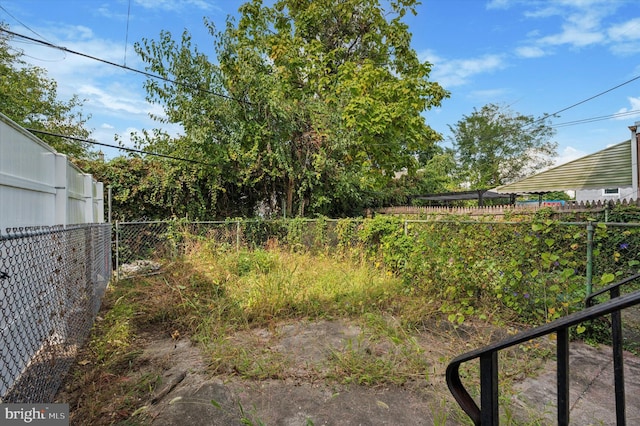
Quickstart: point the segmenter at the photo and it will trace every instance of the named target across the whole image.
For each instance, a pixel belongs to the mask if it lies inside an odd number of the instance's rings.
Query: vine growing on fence
[[[441,311],[452,323],[461,324],[469,317],[496,318],[536,324],[551,321],[583,307],[582,302],[586,294],[588,232],[584,222],[565,223],[554,220],[542,213],[533,220],[505,222],[473,221],[456,216],[441,220],[408,221],[396,216],[378,216],[372,219],[311,220],[300,218],[285,220],[251,220],[224,222],[226,227],[241,232],[237,239],[249,250],[278,247],[297,252],[306,251],[350,257],[358,261],[363,259],[403,279],[405,294],[415,294],[438,305]],[[640,227],[598,223],[593,234],[593,285],[595,289],[639,271]],[[181,241],[180,231],[205,235],[202,230],[190,229],[184,221],[178,221],[169,228],[174,243]]]

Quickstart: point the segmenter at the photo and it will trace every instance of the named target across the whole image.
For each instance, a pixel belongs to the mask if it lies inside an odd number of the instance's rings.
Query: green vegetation
[[[66,101],[58,99],[57,84],[54,80],[48,78],[44,69],[28,65],[22,58],[22,54],[11,49],[9,45],[10,38],[5,32],[0,32],[0,112],[8,117],[23,127],[54,133],[62,134],[72,137],[86,139],[91,133],[84,127],[88,118],[81,112],[82,100],[75,96]],[[43,135],[37,136],[62,153],[81,158],[92,156],[88,146],[80,142]],[[0,22],[0,27],[7,28],[6,24]]]
[[[449,126],[452,133],[451,140],[453,144],[457,165],[456,173],[459,182],[467,182],[470,189],[487,189],[515,181],[551,166],[556,153],[557,143],[550,140],[554,133],[547,119],[536,119],[532,116],[517,114],[504,107],[493,104],[488,104],[461,119],[453,126]]]
[[[133,416],[144,423],[141,406],[160,384],[162,366],[142,365],[134,341],[151,333],[190,339],[204,348],[211,374],[253,380],[297,378],[371,386],[436,384],[448,360],[463,348],[475,348],[508,334],[506,330],[544,323],[581,308],[585,289],[585,226],[564,224],[543,218],[530,223],[512,217],[509,223],[459,221],[419,221],[407,223],[399,218],[381,216],[374,219],[309,222],[303,219],[222,224],[206,232],[180,220],[168,227],[171,242],[178,245],[160,252],[179,254],[171,260],[163,258],[165,273],[121,281],[109,288],[103,310],[85,354],[79,358],[89,360],[74,373],[75,386],[94,390],[91,405],[78,408],[78,415],[98,416],[117,405],[121,419]],[[297,325],[326,320],[348,321],[360,330],[342,347],[333,347],[320,363],[294,367],[291,355],[265,344],[265,334],[276,343],[281,324]],[[626,252],[640,246],[638,229],[612,230],[601,224],[594,235],[595,288],[638,270],[635,257]],[[548,339],[540,339],[500,353],[502,399],[510,401],[509,384],[536,371],[543,361],[554,355]],[[462,418],[454,406],[433,407],[435,418]],[[464,381],[477,390],[477,365],[463,365]],[[503,416],[511,423],[515,414],[506,408]],[[114,391],[124,397],[113,400]]]
[[[206,20],[215,50],[215,60],[195,46],[187,32],[177,38],[165,31],[155,39],[145,39],[136,44],[136,50],[151,72],[181,84],[173,84],[149,80],[145,83],[149,100],[162,106],[167,117],[158,121],[181,124],[185,135],[171,139],[160,130],[140,138],[140,143],[152,150],[180,156],[207,163],[211,166],[188,164],[201,177],[208,176],[210,186],[206,196],[223,212],[226,206],[248,207],[251,216],[259,206],[270,214],[285,213],[287,217],[312,215],[351,216],[360,214],[364,208],[376,204],[397,171],[405,169],[412,175],[439,151],[435,145],[442,137],[427,125],[422,113],[439,105],[448,94],[438,83],[430,81],[431,64],[421,61],[411,46],[411,35],[402,19],[407,13],[415,13],[415,0],[384,3],[377,0],[347,0],[338,4],[328,0],[309,2],[279,0],[268,6],[260,0],[254,0],[241,5],[237,20],[230,18],[222,31]]]

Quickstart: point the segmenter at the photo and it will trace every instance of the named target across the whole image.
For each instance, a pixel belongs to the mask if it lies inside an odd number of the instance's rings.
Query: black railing
[[[449,364],[446,371],[446,378],[449,389],[460,406],[476,425],[499,425],[498,384],[498,351],[553,333],[557,333],[557,415],[558,425],[568,425],[569,421],[569,327],[607,315],[612,313],[612,343],[614,354],[614,370],[616,394],[616,413],[617,425],[625,425],[625,416],[622,347],[623,342],[621,330],[620,310],[640,304],[640,290],[619,297],[620,286],[640,278],[638,274],[599,290],[586,299],[587,306],[583,311],[577,312],[530,330],[523,332],[504,340],[459,356],[453,359]],[[480,405],[479,407],[461,382],[459,372],[459,365],[475,359],[480,359]],[[610,300],[593,306],[593,298],[608,291],[610,295]]]

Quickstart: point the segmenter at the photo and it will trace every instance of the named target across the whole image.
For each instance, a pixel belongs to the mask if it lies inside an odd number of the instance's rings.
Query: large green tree
[[[558,143],[551,140],[554,134],[547,119],[540,119],[512,112],[509,108],[490,103],[479,110],[475,109],[471,115],[465,116],[453,126],[449,126],[452,133],[451,141],[454,148],[457,165],[456,171],[458,180],[472,189],[487,189],[512,182],[552,165]]]
[[[22,53],[13,49],[10,43],[11,39],[8,33],[0,31],[0,112],[4,114],[23,127],[84,139],[88,137],[90,133],[85,127],[88,117],[83,116],[81,110],[82,102],[76,95],[67,101],[58,99],[56,81],[48,78],[44,69],[27,64],[22,58]],[[74,157],[85,157],[90,155],[89,147],[84,143],[73,140],[50,136],[36,135],[58,151]],[[6,24],[0,23],[0,30],[9,28]]]
[[[385,2],[386,9],[376,0],[280,0],[267,7],[260,0],[253,0],[240,7],[238,20],[229,19],[224,30],[218,32],[212,23],[205,21],[215,41],[215,62],[191,43],[190,35],[186,31],[178,42],[166,31],[156,40],[144,40],[135,47],[150,70],[177,84],[150,79],[146,84],[149,100],[163,105],[168,122],[181,124],[186,132],[183,136],[153,148],[216,164],[208,169],[224,196],[234,195],[272,210],[283,206],[288,214],[350,214],[371,202],[371,195],[388,184],[397,170],[406,169],[412,174],[418,167],[418,157],[430,150],[441,137],[427,125],[421,112],[438,105],[447,94],[438,84],[428,80],[430,64],[420,61],[410,45],[411,35],[401,17],[413,11],[417,0]]]

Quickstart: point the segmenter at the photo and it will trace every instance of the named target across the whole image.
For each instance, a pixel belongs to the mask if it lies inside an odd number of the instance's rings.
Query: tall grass
[[[388,273],[379,270],[364,262],[354,262],[323,255],[275,250],[268,251],[263,249],[235,251],[221,250],[211,243],[192,246],[185,258],[185,267],[191,268],[199,280],[197,285],[189,285],[181,281],[186,278],[177,273],[173,286],[180,289],[188,300],[193,303],[197,302],[201,308],[204,303],[216,311],[213,317],[225,325],[249,325],[256,326],[267,325],[272,322],[295,318],[319,318],[353,316],[391,308],[398,294],[402,293],[402,281]]]

